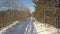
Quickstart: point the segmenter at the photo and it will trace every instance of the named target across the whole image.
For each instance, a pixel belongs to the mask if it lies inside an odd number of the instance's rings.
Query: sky
[[[17,8],[19,4],[23,3],[23,5],[28,8],[29,8],[31,13],[35,10],[34,6],[34,2],[33,4],[32,0],[17,0]],[[7,9],[5,4],[6,2],[6,0],[0,0],[0,10],[2,10]],[[3,4],[3,5],[2,6],[2,4]],[[13,4],[12,3],[12,5],[13,5]]]
[[[34,12],[35,8],[34,10],[34,2],[33,4],[32,0],[21,0],[21,3],[22,1],[24,5],[29,8],[31,12]]]

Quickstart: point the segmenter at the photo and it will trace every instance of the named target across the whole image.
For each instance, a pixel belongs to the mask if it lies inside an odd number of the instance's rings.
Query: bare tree
[[[0,0],[0,9],[2,7],[6,7],[10,9],[13,8],[11,9],[16,9],[17,5],[17,0]]]
[[[18,0],[6,0],[7,4],[8,2],[7,6],[11,9],[16,9],[17,1]]]

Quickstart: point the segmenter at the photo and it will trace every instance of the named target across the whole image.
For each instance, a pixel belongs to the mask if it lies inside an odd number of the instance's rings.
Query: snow
[[[35,18],[31,17],[29,18],[25,19],[27,20],[21,21],[16,21],[12,24],[6,27],[0,31],[0,34],[60,34],[60,33],[57,33],[57,31],[58,29],[51,25],[47,24],[46,23],[46,27],[44,23],[42,23],[38,22]],[[60,32],[60,29],[59,30]]]
[[[36,20],[34,23],[35,26],[38,34],[60,34],[60,33],[56,32],[58,31],[58,29],[51,25],[47,24],[45,26],[45,23],[41,23]],[[59,30],[60,32],[60,29]]]
[[[2,30],[1,29],[0,34],[37,34],[36,30],[32,22],[33,22],[32,18],[28,18],[27,20],[21,22],[21,23],[18,21],[14,22],[12,26],[12,24],[8,26]]]

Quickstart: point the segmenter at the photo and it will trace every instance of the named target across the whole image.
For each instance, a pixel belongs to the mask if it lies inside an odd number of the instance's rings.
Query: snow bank
[[[54,26],[47,24],[46,23],[46,27],[44,23],[41,23],[36,20],[35,20],[34,24],[36,28],[38,34],[60,34],[60,33],[57,33],[58,29],[57,30]]]

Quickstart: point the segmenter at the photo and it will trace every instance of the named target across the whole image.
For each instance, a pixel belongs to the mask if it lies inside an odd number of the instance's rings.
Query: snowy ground
[[[46,25],[43,23],[41,23],[36,20],[34,23],[35,26],[38,34],[56,34],[60,34],[60,33],[58,33],[58,29],[51,25],[47,24]],[[60,32],[60,29],[59,30]]]
[[[19,21],[14,22],[14,23],[6,27],[0,31],[0,34],[60,34],[60,33],[57,33],[57,29],[51,25],[47,24],[46,23],[46,27],[44,23],[41,23],[34,19],[34,18],[31,17],[21,22]]]
[[[0,34],[37,34],[36,30],[33,23],[32,24],[33,20],[30,18],[28,18],[28,19],[20,23],[21,22],[17,21],[16,22],[12,24],[0,31]]]

